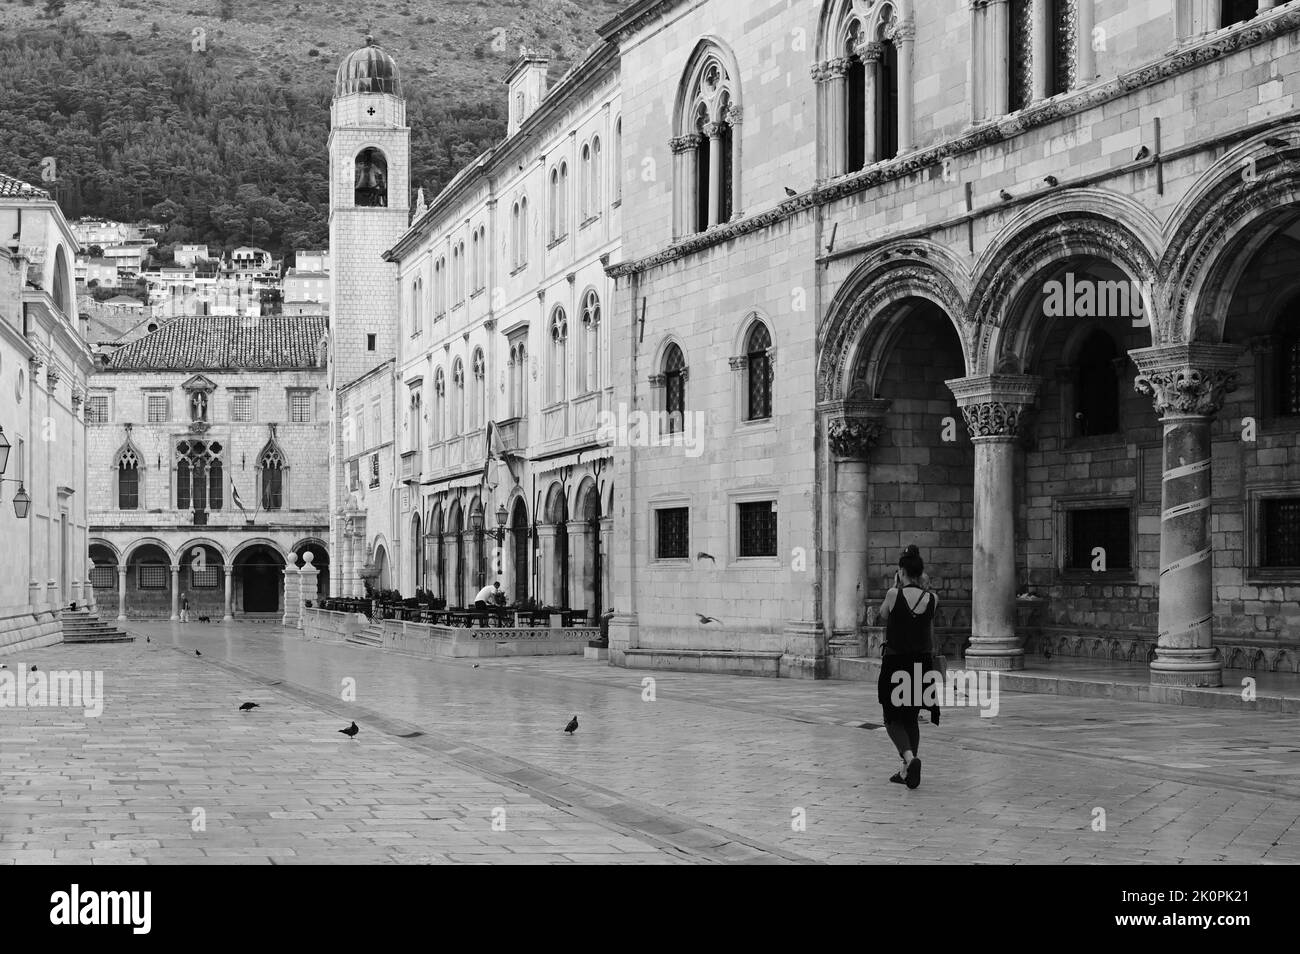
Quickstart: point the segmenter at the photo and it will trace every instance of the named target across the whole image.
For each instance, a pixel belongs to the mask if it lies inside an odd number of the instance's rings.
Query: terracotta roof
[[[250,318],[218,316],[186,317],[174,319],[157,330],[125,346],[115,353],[108,366],[110,370],[154,369],[280,369],[317,367],[317,348],[328,327],[328,320],[321,315]]]
[[[50,195],[47,191],[36,187],[13,177],[0,173],[0,197],[15,198],[49,199]]]

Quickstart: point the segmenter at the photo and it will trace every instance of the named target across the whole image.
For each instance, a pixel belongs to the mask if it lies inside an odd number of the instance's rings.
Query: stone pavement
[[[128,646],[52,647],[0,660],[49,668],[104,668],[106,708],[99,720],[68,709],[0,709],[0,862],[117,861],[194,862],[554,861],[697,862],[1300,862],[1300,717],[1003,692],[998,717],[981,719],[973,708],[946,709],[940,727],[922,726],[923,785],[914,792],[886,781],[897,765],[869,685],[623,670],[579,659],[425,660],[347,645],[311,642],[268,625],[131,624],[153,640]],[[335,732],[354,717],[363,731],[354,743]],[[195,807],[207,810],[207,831],[190,831]],[[582,725],[572,738],[560,730],[575,712]],[[355,680],[355,702],[341,699],[345,680]],[[494,808],[504,811],[505,831],[493,831]],[[263,706],[249,714],[236,711],[246,698]],[[1105,831],[1093,831],[1098,808],[1105,812]]]

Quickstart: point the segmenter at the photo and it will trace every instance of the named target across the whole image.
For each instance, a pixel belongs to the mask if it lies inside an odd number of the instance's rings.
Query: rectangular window
[[[777,515],[774,501],[738,503],[739,531],[739,557],[775,557],[777,553]]]
[[[168,588],[168,580],[169,568],[163,564],[144,564],[137,567],[137,588],[141,590],[153,589],[164,590]]]
[[[101,424],[109,422],[109,399],[107,395],[90,395],[87,400],[86,404],[85,419],[87,424]]]
[[[355,459],[349,462],[348,479],[348,484],[349,490],[357,490],[360,486],[360,463],[359,459]]]
[[[206,566],[201,569],[190,567],[190,589],[213,589],[223,586],[223,570],[217,566]]]
[[[689,508],[665,508],[656,510],[656,558],[661,560],[678,559],[689,559]]]
[[[1131,569],[1130,538],[1130,510],[1126,507],[1074,509],[1068,515],[1067,563],[1065,569],[1088,570],[1103,566],[1106,570]],[[1098,562],[1104,556],[1104,564]]]
[[[165,395],[149,394],[147,400],[147,415],[149,423],[165,423],[169,421],[169,398]]]
[[[1266,499],[1262,501],[1262,566],[1272,568],[1300,568],[1300,497]]]
[[[312,393],[307,391],[295,391],[290,393],[290,418],[292,423],[308,423],[312,422],[313,398]]]
[[[232,422],[248,423],[253,421],[253,397],[251,392],[235,392],[232,396],[230,417]]]
[[[376,351],[376,334],[366,334],[366,351]]]
[[[370,456],[369,481],[369,487],[374,488],[380,486],[380,470],[379,455],[376,453]]]
[[[91,572],[91,578],[92,586],[97,589],[111,589],[116,586],[117,574],[116,567],[112,566],[95,566]]]

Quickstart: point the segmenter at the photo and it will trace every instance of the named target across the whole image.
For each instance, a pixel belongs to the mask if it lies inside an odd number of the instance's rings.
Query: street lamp
[[[507,511],[503,502],[499,506],[496,512],[497,528],[497,541],[499,546],[504,540],[504,530],[508,517]]]
[[[24,487],[20,481],[20,486],[18,491],[14,498],[13,502],[15,513],[18,519],[25,519],[28,515],[31,500]]]
[[[484,523],[484,517],[481,505],[480,505],[470,512],[470,528],[476,534],[482,531]]]
[[[11,448],[11,444],[5,436],[2,427],[0,427],[0,476],[4,473],[7,466],[7,463]]]

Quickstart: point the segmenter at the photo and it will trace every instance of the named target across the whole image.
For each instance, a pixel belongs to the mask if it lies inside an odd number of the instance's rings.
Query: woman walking
[[[933,622],[938,598],[929,590],[923,562],[917,545],[909,545],[901,555],[893,586],[887,592],[879,614],[885,625],[886,633],[881,670],[878,685],[878,698],[883,710],[885,726],[903,761],[903,769],[889,779],[914,790],[920,783],[921,763],[917,754],[919,749],[919,714],[924,686],[916,684],[918,678],[933,670]],[[939,721],[938,702],[930,708],[932,724]]]

